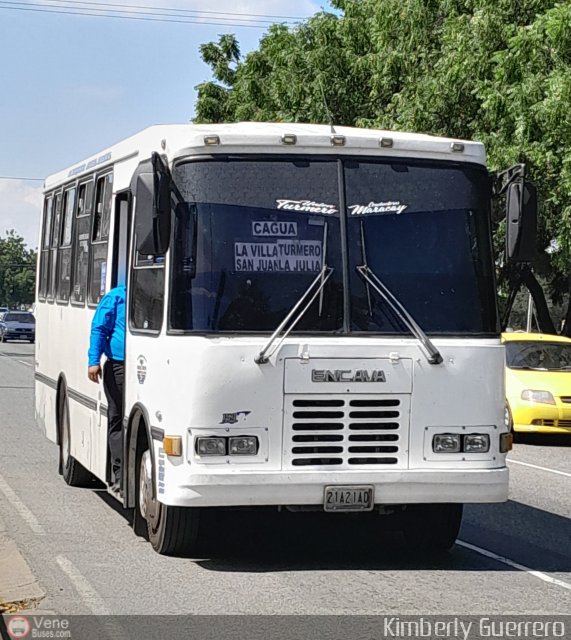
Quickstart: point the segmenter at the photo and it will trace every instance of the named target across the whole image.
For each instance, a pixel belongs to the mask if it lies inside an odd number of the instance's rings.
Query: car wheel
[[[513,417],[509,405],[506,400],[505,408],[504,417],[505,426],[508,431],[512,433],[513,439],[515,443],[516,437],[516,433],[514,427]]]

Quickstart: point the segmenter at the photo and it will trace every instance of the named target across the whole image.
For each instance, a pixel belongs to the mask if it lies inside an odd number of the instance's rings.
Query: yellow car
[[[502,334],[502,339],[506,347],[506,422],[517,432],[560,433],[571,433],[571,339],[555,335],[515,332]]]

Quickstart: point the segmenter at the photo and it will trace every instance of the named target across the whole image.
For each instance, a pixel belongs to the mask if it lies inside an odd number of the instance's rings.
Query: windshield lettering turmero
[[[348,207],[350,215],[385,214],[402,214],[409,206],[398,201],[387,201],[385,202],[371,202],[366,205],[355,204]]]
[[[383,370],[358,370],[354,371],[350,370],[312,370],[312,382],[382,382],[386,382],[385,374]]]
[[[333,215],[339,211],[332,205],[308,200],[300,200],[276,199],[277,209],[311,213]]]

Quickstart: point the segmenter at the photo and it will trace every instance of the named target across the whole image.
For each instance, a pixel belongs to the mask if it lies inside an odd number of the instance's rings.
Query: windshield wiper
[[[319,294],[320,295],[319,306],[319,318],[322,314],[323,300],[323,293],[325,285],[334,270],[327,265],[327,248],[328,224],[325,220],[324,224],[322,246],[323,266],[319,273],[274,332],[266,344],[255,359],[256,364],[263,364],[268,362],[271,357],[305,314]],[[303,304],[306,299],[310,296],[313,291],[313,295],[307,304],[295,318],[280,340],[270,352],[270,349],[282,330],[286,327],[291,319],[295,316],[296,312]]]
[[[422,329],[416,322],[402,304],[371,269],[367,264],[355,267],[358,273],[382,298],[400,320],[410,331],[417,339],[422,346],[426,357],[429,363],[434,365],[443,363],[443,357],[438,350]]]
[[[334,269],[325,264],[320,272],[287,315],[274,332],[266,344],[255,359],[256,364],[263,364],[268,362],[270,358],[305,314],[313,302],[324,288]],[[303,304],[306,299],[313,291],[313,294],[305,307],[299,312],[283,335],[280,341],[270,350],[273,344],[281,332]]]

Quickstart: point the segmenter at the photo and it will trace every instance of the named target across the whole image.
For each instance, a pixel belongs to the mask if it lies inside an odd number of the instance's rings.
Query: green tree
[[[201,57],[212,69],[213,75],[217,82],[205,82],[197,87],[199,104],[201,112],[198,120],[205,123],[220,122],[232,119],[232,114],[228,106],[228,98],[235,81],[235,67],[239,64],[240,54],[239,46],[235,36],[228,34],[220,36],[218,43],[207,43],[200,46]]]
[[[32,304],[35,297],[36,252],[27,248],[23,238],[13,230],[7,232],[5,237],[0,236],[0,304],[9,307]]]
[[[526,162],[528,178],[537,184],[540,196],[538,251],[532,267],[557,305],[571,289],[571,72],[571,3],[551,0],[332,0],[331,4],[340,14],[320,12],[293,28],[274,24],[261,40],[258,49],[241,58],[236,40],[229,49],[226,38],[202,47],[203,60],[212,66],[214,80],[200,85],[195,122],[212,122],[250,120],[316,122],[381,128],[391,130],[405,130],[479,140],[486,144],[490,169],[499,171],[519,162]],[[499,208],[495,215],[494,238],[499,257],[504,241],[503,212]],[[499,258],[500,293],[503,298],[511,275]],[[566,332],[571,336],[571,309],[569,305]]]

